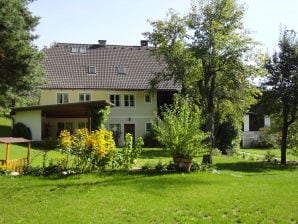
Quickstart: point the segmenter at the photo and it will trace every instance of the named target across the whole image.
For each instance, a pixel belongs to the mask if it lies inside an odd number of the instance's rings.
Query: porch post
[[[6,163],[10,158],[10,145],[8,142],[6,145]]]
[[[28,142],[28,146],[27,157],[27,164],[29,164],[30,158],[30,154],[31,142]]]

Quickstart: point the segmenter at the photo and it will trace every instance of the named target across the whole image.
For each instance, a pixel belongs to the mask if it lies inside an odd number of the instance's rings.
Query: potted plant
[[[185,98],[179,94],[174,94],[173,105],[169,105],[162,108],[161,117],[158,117],[153,124],[153,129],[155,132],[157,140],[164,146],[166,150],[169,150],[173,158],[175,169],[179,171],[185,171],[189,172],[191,167],[193,157],[197,155],[206,151],[206,147],[204,146],[203,141],[208,135],[201,130],[202,120],[201,113],[200,109],[189,100]]]

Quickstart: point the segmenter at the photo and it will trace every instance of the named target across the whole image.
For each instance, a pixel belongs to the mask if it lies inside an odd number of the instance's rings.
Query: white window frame
[[[90,102],[91,100],[91,93],[79,93],[79,102]],[[86,100],[86,97],[89,96],[89,100]],[[81,96],[83,96],[83,100],[81,100]]]
[[[119,94],[110,94],[109,97],[109,101],[114,104],[114,107],[121,107],[121,95]],[[118,100],[119,104],[118,106],[117,103],[114,103],[118,101],[116,99],[118,95],[119,99],[119,102]],[[113,99],[115,100],[111,100],[111,97],[115,98]]]
[[[65,104],[70,102],[69,93],[57,93],[56,96],[56,100],[57,104]],[[60,102],[60,97],[58,96],[61,96],[61,100]]]
[[[147,104],[151,104],[152,102],[152,96],[150,94],[146,94],[145,92],[144,97],[144,102]],[[149,101],[147,101],[147,99],[145,98],[149,97]]]
[[[136,104],[135,95],[133,94],[124,94],[124,107],[127,108],[135,108]],[[126,105],[126,97],[128,97],[128,105]],[[130,98],[132,97],[133,99]]]

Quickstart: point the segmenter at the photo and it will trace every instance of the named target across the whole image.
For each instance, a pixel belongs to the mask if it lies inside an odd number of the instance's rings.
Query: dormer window
[[[79,50],[79,52],[85,54],[83,53],[87,53],[87,48],[83,47],[80,47]]]
[[[79,48],[77,47],[71,47],[71,53],[78,53],[79,52]]]
[[[117,69],[117,74],[120,75],[126,75],[127,73],[125,68],[121,66],[118,66]]]
[[[79,53],[83,54],[87,53],[87,48],[85,47],[71,47],[71,51],[70,49],[71,53]]]
[[[96,66],[89,66],[88,69],[88,74],[91,75],[95,75],[96,73]]]

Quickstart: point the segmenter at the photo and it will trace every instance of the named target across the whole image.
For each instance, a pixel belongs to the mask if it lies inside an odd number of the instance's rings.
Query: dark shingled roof
[[[46,57],[42,66],[46,72],[45,76],[48,81],[42,88],[47,89],[102,89],[125,90],[144,90],[149,88],[149,81],[155,74],[165,68],[165,64],[157,60],[152,54],[153,48],[146,46],[129,46],[109,45],[101,46],[97,44],[79,44],[57,43],[48,49],[44,50]],[[177,90],[180,86],[172,82],[169,81],[161,83],[158,87],[159,90]],[[96,74],[92,75],[88,73],[88,66],[96,66]],[[118,74],[118,68],[124,68],[125,74]],[[73,53],[71,49],[82,49],[82,52]]]

